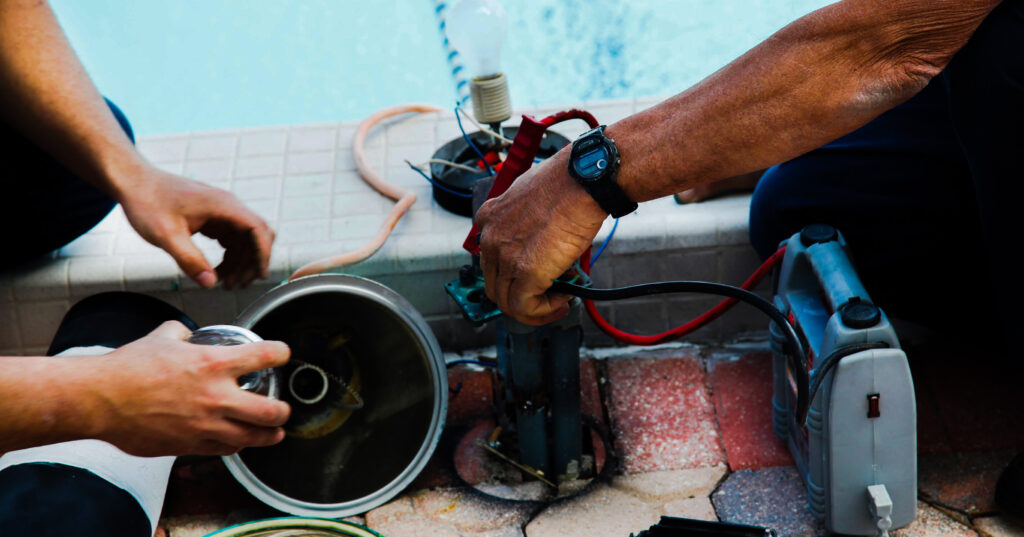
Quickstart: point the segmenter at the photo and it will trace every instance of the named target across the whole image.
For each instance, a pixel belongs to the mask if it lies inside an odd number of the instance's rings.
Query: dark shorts
[[[0,122],[0,178],[9,190],[4,194],[0,212],[0,228],[7,232],[3,254],[0,258],[0,271],[29,262],[65,245],[88,231],[103,219],[117,204],[109,196],[78,178],[33,142],[5,123]],[[115,104],[106,102],[123,129],[134,142],[133,132],[125,116]]]

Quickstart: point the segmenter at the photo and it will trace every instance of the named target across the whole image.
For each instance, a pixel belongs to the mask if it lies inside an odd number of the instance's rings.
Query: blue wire
[[[468,136],[461,122],[459,106],[455,106],[455,114],[462,136],[469,145],[477,154],[486,167],[490,175],[495,175],[495,173],[481,151],[477,147]]]
[[[615,219],[613,227],[609,234],[592,257],[590,261],[591,268],[597,261],[607,246],[610,242],[617,228],[620,219]]]
[[[461,193],[453,190],[442,185],[438,183],[434,180],[428,175],[420,169],[410,164],[410,168],[417,172],[422,176],[435,187],[455,196],[465,198],[472,198],[472,194]]]

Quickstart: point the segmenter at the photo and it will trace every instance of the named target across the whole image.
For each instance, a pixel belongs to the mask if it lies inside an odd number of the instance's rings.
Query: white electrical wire
[[[482,125],[470,114],[460,106],[456,106],[456,113],[460,113],[474,124],[480,131],[493,137],[507,144],[512,144],[513,140],[507,138]]]

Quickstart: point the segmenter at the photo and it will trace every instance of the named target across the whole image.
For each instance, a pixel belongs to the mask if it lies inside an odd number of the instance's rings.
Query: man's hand
[[[546,293],[553,281],[564,273],[591,244],[607,215],[586,191],[569,176],[567,169],[568,151],[563,150],[520,177],[505,194],[484,204],[476,214],[475,221],[481,228],[481,261],[488,295],[503,312],[527,324],[540,325],[557,319],[568,313],[568,303],[571,297]]]
[[[148,165],[143,168],[142,177],[132,179],[130,188],[122,189],[120,199],[129,222],[144,239],[168,252],[175,260],[184,273],[204,287],[212,287],[220,279],[228,290],[236,285],[246,286],[255,279],[268,277],[268,265],[274,233],[264,221],[229,192],[165,172]],[[191,236],[197,232],[215,239],[226,249],[223,259],[214,272],[209,262],[191,240]]]
[[[104,375],[95,382],[93,394],[81,403],[96,405],[90,409],[98,421],[94,436],[111,443],[131,454],[142,456],[197,454],[228,455],[248,446],[263,446],[277,443],[285,437],[282,427],[291,412],[286,403],[242,390],[237,384],[236,378],[248,372],[284,365],[291,353],[285,344],[270,341],[234,346],[206,346],[186,343],[190,331],[179,322],[166,322],[147,336],[103,356],[70,358],[64,360],[96,360],[92,369]]]

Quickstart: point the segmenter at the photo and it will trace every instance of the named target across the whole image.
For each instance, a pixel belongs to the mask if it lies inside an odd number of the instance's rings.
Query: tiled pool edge
[[[100,291],[127,290],[155,295],[186,311],[201,324],[228,323],[247,305],[307,261],[358,246],[376,231],[391,203],[365,185],[355,172],[348,146],[357,121],[156,136],[140,139],[139,149],[158,166],[235,192],[278,230],[270,279],[243,290],[201,290],[181,274],[166,255],[143,241],[129,228],[119,209],[86,235],[61,250],[56,257],[15,272],[0,274],[0,353],[33,354],[45,350],[65,310],[78,299]],[[420,199],[396,228],[390,243],[368,261],[342,270],[382,282],[403,295],[425,316],[445,349],[470,349],[493,344],[493,329],[476,330],[460,317],[442,287],[469,258],[460,248],[470,221],[444,212],[430,197],[430,186],[405,168],[404,159],[419,162],[429,157],[433,149],[459,132],[450,111],[390,123],[375,130],[367,140],[368,157],[388,180],[415,190]],[[748,197],[737,196],[682,207],[669,198],[644,203],[636,214],[623,218],[615,237],[594,272],[598,285],[621,285],[661,279],[701,279],[740,284],[758,263],[746,240]],[[716,300],[698,297],[676,296],[601,305],[609,320],[624,329],[651,332],[688,320]],[[766,326],[758,315],[739,308],[696,334],[701,339],[711,340]],[[578,104],[608,124],[655,103],[658,98]],[[586,344],[597,347],[613,343],[585,321]],[[213,260],[220,257],[220,248],[211,240],[197,241]],[[586,126],[579,122],[557,129],[571,138]],[[537,116],[567,107],[520,110]],[[601,240],[612,226],[610,220],[597,238]]]

